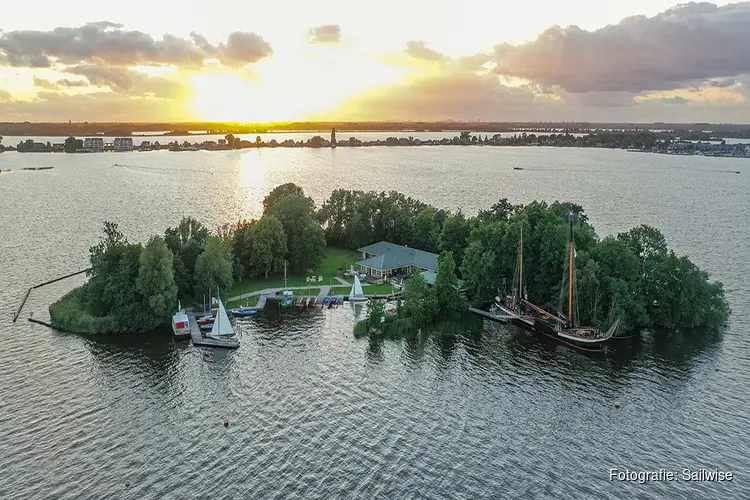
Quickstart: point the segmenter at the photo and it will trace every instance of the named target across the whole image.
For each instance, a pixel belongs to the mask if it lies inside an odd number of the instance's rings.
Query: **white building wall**
[[[104,142],[103,138],[99,137],[85,137],[84,140],[83,149],[90,152],[104,152]]]
[[[133,138],[115,138],[113,146],[115,151],[133,151]]]

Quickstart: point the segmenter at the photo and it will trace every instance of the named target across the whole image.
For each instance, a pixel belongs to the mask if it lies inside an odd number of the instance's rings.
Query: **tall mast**
[[[524,285],[523,262],[523,226],[521,226],[519,252],[519,289],[518,287],[519,302],[524,299]]]
[[[286,291],[287,285],[287,262],[285,259],[284,264],[284,287]]]
[[[574,214],[572,210],[570,210],[570,225],[569,248],[569,284],[568,317],[570,325],[574,326],[573,309],[573,286],[574,264],[574,246],[573,237],[574,235],[573,230]]]

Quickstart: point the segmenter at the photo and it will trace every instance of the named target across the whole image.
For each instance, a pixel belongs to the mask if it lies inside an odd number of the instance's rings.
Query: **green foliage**
[[[467,309],[467,305],[465,301],[458,293],[458,288],[456,272],[456,267],[452,252],[446,251],[441,254],[435,283],[435,295],[438,309],[445,318],[459,318],[463,316]]]
[[[199,291],[203,290],[208,292],[210,290],[211,294],[217,293],[225,298],[233,283],[233,268],[232,249],[229,241],[215,236],[209,236],[206,241],[204,252],[198,257],[195,268],[195,274],[196,290]]]
[[[379,329],[380,328],[385,316],[385,301],[383,300],[373,299],[368,301],[367,308],[367,316],[366,321],[369,328]]]
[[[293,183],[288,183],[275,187],[263,200],[264,215],[271,213],[273,207],[285,198],[292,197],[304,198],[309,207],[311,214],[315,209],[315,204],[311,198],[306,198],[302,188]]]
[[[271,206],[268,215],[273,215],[283,226],[287,241],[288,258],[291,271],[298,273],[303,273],[318,266],[323,260],[326,243],[323,230],[313,218],[313,212],[309,204],[309,199],[297,196],[287,196]]]
[[[204,245],[209,233],[206,227],[192,217],[184,217],[176,228],[168,228],[165,232],[164,240],[173,254],[173,266],[175,281],[178,287],[178,296],[183,297],[195,297],[204,292],[195,290],[195,282],[194,278],[196,262],[199,256],[203,251]]]
[[[412,327],[419,328],[427,326],[435,322],[438,317],[438,303],[434,289],[428,287],[420,273],[415,273],[407,279],[402,297],[402,303],[398,311],[399,316],[410,320]]]
[[[284,227],[278,219],[272,215],[268,215],[261,218],[258,224],[251,226],[253,255],[251,262],[251,266],[259,274],[263,273],[267,280],[269,272],[277,272],[283,268],[284,258],[287,253],[287,237],[284,231]]]
[[[470,228],[463,214],[459,212],[450,216],[446,219],[439,237],[438,246],[441,252],[450,251],[453,255],[456,261],[460,263],[463,257],[463,252],[467,245],[467,240]]]
[[[567,249],[570,209],[575,213],[574,225],[577,307],[574,313],[580,324],[607,328],[615,318],[619,318],[621,332],[644,327],[682,327],[704,326],[717,327],[725,323],[730,312],[720,283],[711,283],[707,275],[685,257],[679,258],[669,251],[663,235],[655,228],[644,226],[599,241],[581,206],[570,203],[533,202],[525,206],[511,207],[501,203],[470,222],[472,228],[468,239],[461,271],[473,300],[478,303],[491,298],[495,287],[506,283],[505,293],[509,292],[515,274],[521,224],[524,229],[524,272],[529,301],[549,310],[567,312],[568,286],[568,268]]]
[[[65,153],[74,153],[78,150],[83,149],[83,140],[77,139],[73,136],[69,136],[64,143],[64,149]]]
[[[177,289],[174,278],[172,253],[161,238],[155,237],[151,239],[145,249],[139,244],[129,244],[115,223],[105,222],[104,234],[99,243],[90,249],[91,269],[88,282],[50,307],[50,314],[54,323],[66,330],[87,333],[119,333],[148,331],[167,321],[171,310],[176,306]]]
[[[140,267],[136,285],[138,291],[144,298],[155,324],[163,323],[168,320],[171,312],[176,308],[177,298],[177,286],[174,279],[173,262],[173,255],[162,238],[158,236],[153,236],[140,254]]]

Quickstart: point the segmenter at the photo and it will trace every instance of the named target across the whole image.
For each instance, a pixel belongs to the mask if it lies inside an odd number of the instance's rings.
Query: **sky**
[[[114,5],[90,0],[46,1],[36,1],[32,10],[0,4],[0,121],[214,121],[259,122],[310,120],[437,121],[441,120],[749,123],[750,114],[750,2],[676,3],[659,0],[632,0],[628,2],[475,0],[471,2],[432,0],[357,2],[338,0],[257,2],[132,0]]]

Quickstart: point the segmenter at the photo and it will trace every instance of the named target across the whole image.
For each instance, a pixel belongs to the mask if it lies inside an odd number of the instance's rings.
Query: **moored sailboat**
[[[216,318],[213,324],[211,331],[206,334],[206,337],[221,342],[219,343],[212,343],[212,345],[234,348],[239,347],[239,343],[231,323],[222,302],[219,297],[218,302],[218,309],[216,314]]]
[[[368,298],[364,295],[361,283],[358,276],[356,274],[354,277],[354,283],[350,292],[348,299],[351,302],[357,302],[366,301]]]
[[[521,226],[520,233],[518,259],[513,280],[513,285],[511,295],[506,295],[505,299],[499,296],[495,297],[495,305],[497,309],[509,317],[512,323],[515,325],[528,330],[533,330],[535,318],[532,314],[527,314],[527,308],[526,304],[527,294],[525,286],[524,264],[523,253],[523,227]]]
[[[619,319],[614,321],[608,330],[604,331],[593,327],[580,326],[576,307],[575,272],[575,260],[576,254],[575,250],[573,224],[575,215],[572,209],[569,213],[570,227],[568,247],[568,277],[567,298],[568,308],[567,317],[561,317],[550,314],[535,306],[537,312],[544,313],[548,317],[536,318],[533,325],[534,331],[551,337],[565,344],[578,349],[590,351],[602,351],[605,342],[611,338],[617,330],[619,325]],[[561,294],[562,300],[565,289],[563,288]]]

